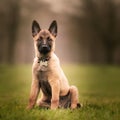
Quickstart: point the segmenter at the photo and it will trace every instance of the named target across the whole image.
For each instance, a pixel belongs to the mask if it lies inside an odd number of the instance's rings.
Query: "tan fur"
[[[41,97],[38,101],[37,104],[41,107],[47,107],[53,109],[55,109],[59,107],[60,105],[60,96],[66,96],[70,91],[71,101],[70,99],[71,104],[70,108],[74,109],[75,108],[77,107],[78,101],[78,91],[76,87],[74,86],[69,86],[68,81],[65,75],[64,74],[62,69],[61,69],[58,57],[56,56],[54,52],[55,50],[55,37],[47,30],[42,30],[32,39],[34,39],[35,55],[35,57],[32,68],[32,82],[30,95],[28,107],[26,108],[30,109],[33,108],[36,102],[40,89],[40,85],[39,85],[41,80],[46,81],[50,84],[51,89],[52,93],[52,95],[51,97],[46,95],[42,92],[42,96]],[[37,49],[36,43],[38,38],[41,37],[45,38],[50,36],[51,37],[53,44],[52,48],[48,56],[50,56],[50,60],[48,61],[48,65],[44,71],[40,72],[41,70],[40,63],[38,63],[38,57],[40,57],[42,56]],[[50,101],[51,102],[46,102],[46,101]]]

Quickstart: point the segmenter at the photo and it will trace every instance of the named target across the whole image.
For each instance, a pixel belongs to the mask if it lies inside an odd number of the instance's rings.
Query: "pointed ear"
[[[57,22],[54,20],[51,24],[48,30],[49,30],[51,34],[55,37],[57,36]]]
[[[33,20],[32,25],[32,35],[33,37],[37,35],[40,31],[41,29],[37,21],[35,20]]]

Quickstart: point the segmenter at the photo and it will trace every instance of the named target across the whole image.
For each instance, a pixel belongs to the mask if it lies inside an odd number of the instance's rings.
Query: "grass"
[[[73,84],[77,86],[79,91],[79,99],[83,106],[81,109],[72,110],[68,109],[49,110],[43,109],[36,107],[32,110],[29,111],[25,109],[27,105],[28,101],[31,82],[31,66],[29,65],[0,65],[0,120],[119,120],[120,116],[120,68],[116,66],[110,66],[98,65],[94,66],[90,65],[67,65],[63,66],[64,71],[69,80],[69,82],[71,85]]]

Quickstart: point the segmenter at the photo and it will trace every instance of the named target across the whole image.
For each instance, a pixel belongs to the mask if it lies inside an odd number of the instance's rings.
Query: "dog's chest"
[[[43,93],[47,96],[51,96],[51,87],[48,81],[48,77],[46,72],[42,72],[41,70],[39,78],[40,82],[40,86]]]

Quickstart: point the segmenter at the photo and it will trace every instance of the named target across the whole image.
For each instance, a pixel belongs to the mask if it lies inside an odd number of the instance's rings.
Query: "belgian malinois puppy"
[[[30,95],[28,107],[26,108],[31,109],[34,107],[34,106],[38,97],[38,95],[41,89],[42,94],[41,99],[37,101],[37,105],[41,107],[52,108],[50,109],[63,108],[69,108],[73,109],[79,107],[80,107],[80,105],[78,101],[78,91],[76,87],[74,86],[69,86],[68,81],[61,68],[60,65],[58,57],[56,56],[54,52],[55,50],[55,41],[57,34],[57,22],[54,20],[51,24],[48,30],[41,29],[37,21],[34,20],[32,24],[32,34],[34,42],[35,52],[35,58],[33,63],[32,72],[32,82]]]

